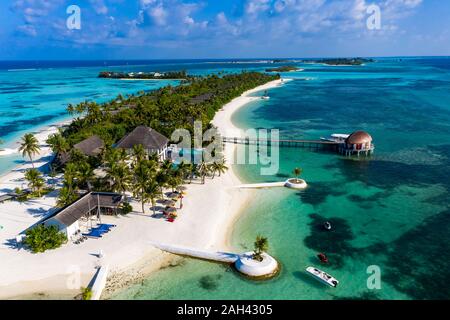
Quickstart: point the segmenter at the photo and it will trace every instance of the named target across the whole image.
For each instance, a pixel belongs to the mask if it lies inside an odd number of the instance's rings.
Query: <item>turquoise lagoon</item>
[[[330,67],[314,65],[303,65],[306,71],[284,74],[295,80],[269,92],[271,99],[250,104],[238,111],[232,119],[241,128],[278,128],[283,138],[316,138],[334,133],[348,133],[356,129],[364,129],[372,134],[376,147],[375,155],[369,159],[347,159],[335,154],[314,152],[309,150],[282,148],[280,152],[280,171],[274,176],[260,176],[260,167],[256,165],[234,166],[240,177],[248,182],[279,181],[289,177],[294,167],[299,166],[304,169],[303,177],[309,182],[309,188],[301,192],[282,189],[260,190],[236,224],[232,236],[232,245],[238,252],[250,249],[257,234],[269,237],[270,251],[283,265],[279,276],[269,281],[251,281],[240,276],[228,266],[185,258],[180,265],[161,270],[144,281],[117,294],[114,299],[413,299],[450,298],[450,290],[441,284],[450,276],[450,219],[449,204],[450,146],[450,59],[436,59],[388,59],[360,67]],[[304,269],[310,265],[321,267],[340,280],[340,286],[335,289],[326,287],[306,275]],[[378,266],[381,273],[381,289],[369,289],[367,283],[369,266]],[[328,266],[321,266],[316,257],[317,252],[326,252],[332,263]],[[321,231],[321,225],[326,219],[332,222],[334,229],[331,233]]]
[[[269,237],[270,251],[282,264],[281,272],[276,278],[266,281],[251,281],[240,276],[228,266],[185,258],[179,265],[161,270],[143,281],[116,294],[113,299],[413,299],[450,298],[450,289],[443,284],[450,275],[450,221],[449,202],[450,150],[450,58],[387,58],[361,67],[330,67],[312,64],[298,64],[305,71],[285,73],[285,77],[295,79],[280,87],[269,91],[270,100],[251,103],[239,110],[232,118],[238,127],[279,129],[283,138],[317,138],[334,133],[348,133],[357,129],[367,130],[373,137],[376,145],[375,155],[368,159],[347,159],[336,154],[315,152],[310,150],[282,148],[280,152],[280,171],[273,176],[260,176],[260,165],[233,166],[242,179],[249,182],[281,181],[290,176],[293,168],[299,166],[304,169],[303,177],[309,182],[309,188],[302,192],[285,189],[260,190],[234,226],[231,242],[237,252],[250,249],[257,234]],[[2,128],[12,128],[10,133],[2,129],[0,137],[8,141],[22,132],[64,118],[65,104],[90,98],[100,100],[121,94],[157,88],[162,83],[102,81],[96,78],[97,72],[106,68],[95,66],[10,73],[0,71]],[[190,73],[205,74],[221,71],[236,72],[242,69],[261,70],[268,66],[259,64],[237,64],[220,61],[168,61],[163,63],[146,62],[139,66],[116,67],[122,70],[172,70],[187,69]],[[335,289],[325,287],[307,276],[304,271],[309,264],[321,267],[340,280],[340,286]],[[367,267],[377,265],[381,272],[381,290],[369,290]],[[4,93],[6,81],[12,82],[9,87],[24,85],[39,86],[28,93]],[[328,266],[320,266],[315,256],[319,252],[325,252],[332,263]],[[331,233],[323,232],[320,227],[324,220],[330,220],[335,228]],[[28,112],[18,108],[17,115],[12,115],[13,105],[29,107]],[[35,82],[30,80],[23,72],[35,72]],[[54,74],[50,81],[38,75],[46,73]],[[57,91],[45,98],[45,92]],[[78,81],[87,86],[78,87]]]

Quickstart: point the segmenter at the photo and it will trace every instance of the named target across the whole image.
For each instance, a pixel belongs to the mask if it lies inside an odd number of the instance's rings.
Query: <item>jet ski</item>
[[[319,253],[317,256],[320,261],[325,264],[328,264],[329,262],[328,257],[323,253]]]

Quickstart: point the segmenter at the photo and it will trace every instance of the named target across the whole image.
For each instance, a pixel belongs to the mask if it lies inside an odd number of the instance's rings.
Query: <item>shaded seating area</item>
[[[85,236],[90,235],[94,237],[99,237],[104,233],[109,231],[115,225],[101,224],[101,214],[117,213],[118,207],[123,201],[123,197],[121,194],[105,192],[89,192],[71,204],[57,211],[42,221],[46,225],[53,225],[57,226],[59,230],[65,233],[68,239],[79,241],[81,236]]]

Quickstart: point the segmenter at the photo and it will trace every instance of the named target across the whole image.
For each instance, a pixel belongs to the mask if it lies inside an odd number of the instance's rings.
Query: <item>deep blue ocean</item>
[[[185,258],[180,265],[159,271],[144,281],[118,293],[114,298],[135,299],[371,299],[449,299],[450,289],[445,284],[450,275],[450,211],[449,207],[450,147],[450,59],[445,57],[420,58],[377,58],[376,62],[356,67],[334,67],[315,64],[297,64],[304,71],[287,73],[282,76],[295,80],[269,91],[270,99],[254,102],[240,109],[233,117],[235,124],[243,128],[278,128],[284,138],[317,138],[335,133],[347,133],[361,129],[370,132],[377,148],[371,158],[357,160],[311,150],[282,148],[280,152],[280,171],[272,176],[259,176],[259,165],[234,166],[241,178],[249,182],[280,181],[291,175],[294,167],[302,167],[310,188],[300,192],[282,189],[260,190],[235,226],[231,242],[237,251],[249,250],[257,234],[267,235],[270,245],[269,252],[281,262],[282,268],[278,277],[268,281],[248,281],[226,266]],[[97,79],[98,72],[105,69],[132,71],[160,71],[185,69],[192,74],[207,74],[221,71],[236,72],[246,69],[263,71],[269,65],[261,63],[231,63],[227,61],[176,61],[94,62],[0,64],[0,138],[10,144],[25,132],[67,117],[65,110],[66,104],[92,99],[100,102],[122,94],[154,89],[166,84],[161,81],[115,81]],[[339,288],[327,288],[305,275],[304,269],[310,265],[319,266],[340,280]],[[371,289],[367,284],[369,266],[377,266],[380,271],[381,289]],[[326,252],[330,259],[330,265],[321,267],[315,256],[318,252]],[[2,157],[0,161],[0,169],[15,165],[19,158]],[[324,220],[330,220],[334,226],[333,232],[323,232],[320,227]]]

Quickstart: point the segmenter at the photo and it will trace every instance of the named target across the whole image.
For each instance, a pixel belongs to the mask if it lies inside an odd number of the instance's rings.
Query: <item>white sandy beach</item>
[[[21,203],[17,202],[6,202],[0,205],[0,299],[17,297],[38,298],[58,297],[69,298],[78,294],[80,285],[86,287],[94,274],[96,266],[102,263],[108,264],[111,272],[103,298],[107,298],[111,292],[143,277],[163,267],[177,262],[181,258],[163,252],[149,245],[150,241],[206,249],[229,249],[229,234],[235,220],[244,209],[253,191],[233,188],[241,182],[232,169],[214,179],[206,178],[206,185],[202,185],[199,180],[187,185],[186,196],[183,200],[183,207],[179,212],[179,218],[173,223],[151,216],[151,211],[147,204],[145,214],[140,213],[140,203],[133,203],[134,211],[126,216],[110,217],[102,217],[102,222],[117,224],[117,227],[100,239],[90,239],[79,245],[69,243],[60,248],[40,254],[33,254],[26,250],[18,250],[9,245],[11,240],[18,234],[50,213],[56,202],[56,191],[42,198]],[[280,79],[246,92],[226,105],[216,114],[213,123],[223,135],[239,135],[241,131],[232,124],[231,117],[234,112],[249,102],[260,98],[247,96],[252,93],[276,87],[283,83]],[[23,187],[23,171],[32,165],[28,163],[0,177],[0,195],[17,187]],[[51,152],[43,143],[48,135],[56,131],[56,126],[52,126],[36,135],[43,145],[42,152],[35,166],[40,168],[50,160]],[[235,149],[234,145],[227,145],[225,152],[226,159],[232,159]],[[101,249],[105,256],[100,260],[97,255]]]

